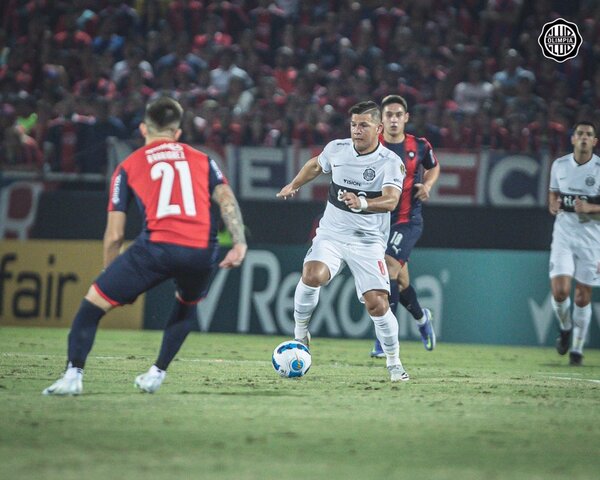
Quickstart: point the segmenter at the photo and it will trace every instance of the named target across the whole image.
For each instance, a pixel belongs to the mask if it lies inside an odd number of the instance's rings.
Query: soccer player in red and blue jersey
[[[145,139],[145,146],[135,151],[118,166],[113,174],[109,194],[107,223],[104,239],[104,269],[89,289],[74,319],[68,339],[68,364],[64,376],[42,392],[46,395],[77,395],[82,393],[83,368],[92,346],[100,319],[112,308],[133,302],[138,296],[166,279],[174,279],[176,284],[175,305],[166,326],[158,358],[149,371],[136,378],[135,385],[144,392],[153,393],[159,388],[166,375],[166,370],[196,322],[197,303],[205,297],[217,266],[218,250],[216,220],[211,209],[213,203],[219,206],[221,216],[232,237],[233,246],[218,266],[222,268],[238,267],[244,259],[247,249],[241,212],[227,180],[214,161],[204,153],[178,141],[183,110],[179,103],[164,95],[149,103],[139,130]],[[127,209],[134,199],[144,216],[143,230],[130,247],[120,254],[124,239]]]
[[[436,341],[435,334],[432,324],[432,315],[429,309],[420,306],[415,289],[410,283],[408,264],[410,254],[421,235],[423,230],[422,203],[429,199],[430,190],[439,177],[440,167],[437,159],[429,142],[424,138],[405,133],[405,126],[409,119],[406,99],[398,95],[388,95],[381,102],[383,130],[380,140],[386,147],[400,156],[405,164],[406,170],[402,193],[398,205],[391,215],[391,230],[385,257],[391,281],[390,305],[394,312],[399,301],[408,310],[416,321],[425,348],[430,351],[434,349]],[[381,346],[376,339],[371,357],[384,358]]]

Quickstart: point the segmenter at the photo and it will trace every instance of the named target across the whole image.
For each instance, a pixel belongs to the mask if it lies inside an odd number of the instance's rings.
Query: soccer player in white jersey
[[[381,111],[375,102],[367,101],[356,104],[349,109],[351,138],[335,140],[327,144],[322,152],[308,161],[290,183],[282,188],[276,196],[284,198],[292,197],[302,186],[322,174],[331,174],[328,202],[311,247],[305,256],[301,279],[296,288],[294,299],[295,338],[308,346],[310,339],[308,324],[318,302],[320,288],[329,283],[347,264],[354,277],[358,299],[364,303],[375,326],[375,331],[386,355],[387,367],[392,382],[406,381],[410,378],[400,362],[397,321],[389,306],[390,285],[385,260],[385,251],[390,228],[390,213],[396,206],[399,200],[405,175],[405,167],[400,157],[379,143],[378,137],[382,129]]]
[[[584,343],[592,315],[591,300],[593,287],[600,286],[600,158],[592,152],[598,141],[595,124],[582,120],[575,125],[571,139],[574,152],[553,161],[551,170],[549,192],[549,212],[556,217],[554,224],[549,269],[552,293],[552,305],[560,327],[560,333],[556,341],[556,348],[559,354],[564,355],[569,351],[570,364],[577,366],[582,364]],[[571,301],[570,296],[572,279],[575,279],[574,305],[571,313]]]

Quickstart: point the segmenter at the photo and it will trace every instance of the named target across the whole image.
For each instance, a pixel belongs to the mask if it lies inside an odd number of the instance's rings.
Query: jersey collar
[[[592,161],[594,156],[593,151],[592,154],[589,159],[589,160],[583,163],[578,162],[575,158],[575,156],[573,152],[572,154],[572,158],[574,163],[579,167],[586,165]]]
[[[355,157],[362,157],[370,155],[374,153],[380,148],[381,144],[378,140],[377,146],[371,151],[364,153],[359,153],[356,149],[353,143],[353,146],[352,144]]]

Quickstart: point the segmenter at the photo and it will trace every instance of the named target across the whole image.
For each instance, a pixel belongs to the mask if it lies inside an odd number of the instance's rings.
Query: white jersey
[[[555,160],[552,164],[550,178],[550,191],[559,193],[562,201],[561,208],[555,219],[553,236],[564,236],[569,238],[571,243],[574,247],[600,249],[600,214],[579,214],[574,212],[574,202],[577,196],[586,199],[591,203],[600,204],[600,157],[594,154],[589,162],[581,165],[576,162],[572,153]]]
[[[317,230],[319,236],[343,243],[379,243],[385,248],[388,239],[390,226],[390,213],[366,212],[349,208],[340,199],[344,192],[351,192],[367,198],[381,197],[383,187],[393,187],[401,192],[406,169],[399,156],[381,144],[372,152],[367,154],[360,154],[355,150],[352,140],[348,138],[333,141],[327,144],[318,157],[318,163],[324,173],[331,173],[331,181],[326,209]]]

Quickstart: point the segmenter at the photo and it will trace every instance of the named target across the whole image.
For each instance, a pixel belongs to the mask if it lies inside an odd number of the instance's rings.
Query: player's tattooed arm
[[[234,194],[229,185],[221,184],[216,187],[213,194],[213,200],[219,205],[221,216],[232,238],[233,246],[227,253],[224,259],[219,263],[219,267],[227,269],[240,266],[244,259],[247,251],[247,246],[242,215],[237,201]]]
[[[219,206],[222,219],[231,235],[234,244],[246,244],[246,240],[242,215],[237,201],[234,194],[229,185],[221,184],[216,187],[213,194],[213,199]]]

